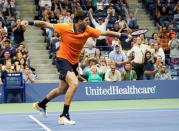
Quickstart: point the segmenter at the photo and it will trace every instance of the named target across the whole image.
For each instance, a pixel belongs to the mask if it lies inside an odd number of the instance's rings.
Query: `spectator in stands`
[[[106,62],[107,69],[110,69],[110,65],[114,63],[113,62],[109,57],[107,57],[105,58]]]
[[[96,50],[96,49],[93,44],[94,44],[93,41],[89,41],[84,45],[87,45],[87,47],[85,47],[85,52],[89,53],[89,55],[94,57]]]
[[[161,3],[161,1],[159,0],[157,0],[156,15],[156,20],[159,25],[162,26],[166,23],[164,22],[169,20],[169,18],[170,4],[168,3],[164,4],[166,3]]]
[[[91,8],[89,12],[90,19],[92,23],[96,29],[99,29],[103,31],[106,31],[107,25],[109,20],[110,14],[106,15],[108,16],[106,17],[104,22],[103,23],[103,18],[99,17],[98,19],[97,17],[97,23],[96,21],[93,17]],[[107,47],[108,46],[106,42],[106,37],[104,36],[99,36],[101,37],[97,38],[96,44],[96,48],[100,48],[100,50],[108,50]]]
[[[13,73],[14,71],[14,67],[11,62],[12,61],[7,61],[5,65],[2,66],[1,78],[2,82],[4,82],[5,77],[7,73]]]
[[[89,71],[92,66],[98,64],[98,62],[96,58],[94,57],[90,57],[88,53],[86,55],[85,53],[86,60],[85,58],[83,62],[85,63],[82,63],[82,65],[84,68],[84,72]]]
[[[49,14],[49,17],[48,18],[50,23],[55,23],[53,24],[57,23],[58,19],[59,19],[53,11],[52,10]]]
[[[3,11],[5,15],[6,16],[11,17],[15,17],[15,0],[5,0],[4,3],[3,7]]]
[[[43,9],[42,7],[42,13],[40,15],[40,19],[46,21],[48,21],[49,16],[50,12],[50,7],[49,9],[48,5],[45,5]]]
[[[168,25],[169,30],[175,30],[175,31],[179,30],[179,24],[177,24],[177,20],[174,18],[170,20],[169,27]]]
[[[118,23],[118,22],[113,23],[115,24],[110,25],[110,27],[108,27],[108,29],[116,32],[121,32],[122,30],[122,29]]]
[[[125,63],[124,68],[125,69],[121,74],[122,80],[137,80],[137,75],[135,71],[136,70],[132,70],[132,64],[130,62],[126,62],[128,63]]]
[[[128,33],[128,34],[132,32],[132,31],[129,27],[125,21],[124,21],[122,25],[119,25],[118,21],[117,20],[114,24],[114,26],[111,30],[118,32],[124,33]]]
[[[72,18],[71,13],[67,11],[65,16],[64,19],[64,23],[71,23],[72,22]]]
[[[126,24],[125,19],[124,21],[121,15],[119,15],[116,22],[118,22],[118,23],[120,27],[124,27],[125,22]]]
[[[176,32],[172,31],[171,33],[170,31],[170,37],[171,39],[168,44],[169,44],[170,50],[170,54],[171,62],[174,64],[179,64],[177,61],[179,58],[179,41],[176,37]]]
[[[104,10],[104,4],[103,0],[97,0],[96,6],[97,10]]]
[[[26,29],[26,27],[22,25],[21,24],[21,20],[19,19],[18,18],[12,28],[12,30],[14,34],[14,41],[16,45],[16,46],[22,42],[24,42],[24,33]]]
[[[8,36],[7,31],[6,25],[5,27],[4,24],[1,20],[0,22],[0,42],[5,38]]]
[[[154,66],[155,70],[159,71],[160,67],[164,64],[162,60],[162,57],[160,56],[156,57],[158,58],[154,58]]]
[[[104,73],[105,74],[107,70],[108,69],[107,64],[105,59],[101,59],[100,58],[99,63],[98,65],[97,63],[98,71]],[[101,58],[102,58],[102,57],[101,56]]]
[[[49,8],[47,9],[51,9],[52,4],[51,1],[52,0],[39,0],[39,13],[40,17],[41,15],[43,11],[43,10]]]
[[[101,51],[99,50],[101,49],[96,48],[94,57],[98,60],[96,61],[100,61],[100,59],[102,55]]]
[[[169,31],[167,26],[160,26],[160,32],[158,36],[159,36],[160,40],[159,39],[160,43],[159,42],[160,46],[161,47],[162,47],[164,51],[165,55],[165,63],[168,64],[168,62],[170,51],[168,43],[170,39],[169,35]]]
[[[22,53],[23,52],[20,51],[16,52],[16,53],[14,57],[15,62],[16,60],[20,61],[23,57],[24,58]]]
[[[35,83],[36,76],[34,75],[28,66],[27,65],[23,71],[23,78],[26,83]]]
[[[121,15],[122,9],[123,8],[120,0],[110,0],[110,3],[114,5],[114,9],[117,11],[115,12],[119,14],[117,15]]]
[[[6,61],[11,61],[9,62],[13,63],[13,59],[11,58],[11,54],[8,50],[6,51],[5,51],[2,58],[0,58],[0,64],[4,65],[8,62]]]
[[[58,34],[57,32],[54,32],[51,38],[50,37],[49,45],[46,46],[50,46],[47,48],[51,49],[49,51],[49,58],[55,58],[56,51],[60,48],[60,45],[61,39]]]
[[[21,72],[25,69],[21,67],[19,63],[19,61],[15,61],[14,64],[14,69],[16,73]]]
[[[67,9],[69,11],[73,12],[75,14],[78,12],[84,11],[83,10],[80,4],[79,0],[73,0],[73,2],[71,2],[71,5],[72,9],[71,10]]]
[[[25,46],[25,43],[21,42],[23,43],[20,43],[16,49],[16,52],[21,52],[23,56],[23,58],[28,59],[29,59],[29,55],[27,50]]]
[[[0,55],[1,58],[2,56],[3,55],[5,51],[9,51],[11,55],[11,59],[14,55],[15,53],[15,51],[10,42],[10,40],[5,37],[1,42]]]
[[[137,78],[138,80],[142,80],[143,78],[143,67],[145,52],[147,51],[145,47],[146,47],[142,42],[140,37],[138,36],[134,42],[135,42],[132,48],[127,52],[127,56],[128,56],[132,55],[130,54],[133,53],[133,60],[131,60],[132,65],[133,63],[134,70],[135,70],[137,74]]]
[[[113,49],[114,49],[116,45],[121,45],[121,42],[119,38],[115,37],[113,37],[112,44],[113,45],[111,45]]]
[[[89,10],[91,7],[93,10],[93,12],[96,8],[95,5],[92,0],[88,0],[84,1],[82,0],[83,4],[82,5],[83,10]]]
[[[110,14],[110,16],[115,16],[116,15],[115,10],[113,6],[114,5],[110,3],[108,9],[107,10],[107,14]]]
[[[159,39],[157,31],[156,33],[155,31],[152,35],[152,37],[149,41],[150,44],[154,44],[153,43],[159,42]]]
[[[174,8],[174,20],[175,18],[178,22],[179,20],[179,0]]]
[[[19,60],[19,64],[22,69],[25,69],[26,65],[27,67],[28,65],[26,61],[26,59],[22,58],[20,59]]]
[[[103,81],[103,76],[104,74],[98,71],[98,69],[96,65],[92,65],[90,69],[91,70],[86,71],[85,73],[86,79],[87,77],[88,82],[99,82]]]
[[[156,42],[154,43],[153,44],[153,49],[151,49],[151,50],[153,57],[157,58],[159,55],[162,59],[163,63],[165,63],[165,55],[163,49],[164,48],[161,48],[159,44]]]
[[[156,71],[154,68],[154,61],[152,57],[152,55],[150,51],[146,51],[144,61],[144,70],[143,68],[144,73],[143,78],[145,80],[153,80],[155,75]]]
[[[116,64],[116,68],[121,71],[125,70],[124,69],[124,65],[127,61],[126,55],[125,54],[122,49],[121,45],[115,45],[115,46],[114,50],[109,53],[109,58]]]
[[[4,6],[3,5],[4,0],[0,0],[0,7]]]
[[[81,62],[80,64],[79,62],[77,70],[78,74],[78,80],[81,82],[87,82],[87,79],[85,78],[83,70],[81,66]]]
[[[156,73],[155,78],[155,80],[171,80],[172,79],[170,73],[168,71],[167,67],[164,65],[163,64],[160,68],[158,73]]]
[[[135,12],[130,12],[132,11],[128,12],[129,11],[125,8],[124,7],[125,11],[125,12],[127,24],[129,27],[129,28],[134,29],[138,29],[139,27],[137,23],[136,14],[137,16],[138,8],[136,8]]]
[[[67,0],[63,0],[65,1],[60,1],[61,7],[66,10],[72,10],[72,6],[71,1]],[[61,11],[62,11],[62,10],[61,9]]]
[[[5,17],[1,8],[0,6],[0,21],[4,24],[6,24],[6,17]]]
[[[110,70],[109,68],[105,74],[105,81],[120,81],[121,79],[121,75],[120,71],[116,69],[116,67],[115,63],[114,63],[110,65]]]

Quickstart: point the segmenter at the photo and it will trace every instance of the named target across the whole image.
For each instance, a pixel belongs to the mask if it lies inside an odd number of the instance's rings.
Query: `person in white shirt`
[[[139,35],[136,39],[136,40],[132,48],[127,52],[127,56],[131,56],[130,55],[132,52],[134,56],[133,60],[131,60],[132,65],[133,63],[134,70],[135,70],[137,74],[137,78],[138,80],[142,80],[143,78],[143,70],[144,56],[146,51],[147,51],[145,47],[146,47],[143,43],[142,45],[142,41],[140,36]]]
[[[103,18],[99,17],[97,20],[97,22],[93,17],[91,8],[89,12],[90,19],[95,28],[98,29],[105,31],[107,30],[107,25],[109,20],[110,14],[106,15],[108,16],[106,17],[104,22],[103,23]],[[97,48],[100,48],[100,50],[106,50],[108,49],[104,46],[107,46],[106,39],[106,37],[105,36],[101,36],[97,38],[96,45]]]

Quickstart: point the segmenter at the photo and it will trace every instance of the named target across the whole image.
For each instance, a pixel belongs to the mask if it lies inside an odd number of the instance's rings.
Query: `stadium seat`
[[[10,94],[11,92],[11,94],[15,92],[16,93],[20,93],[21,101],[24,102],[25,102],[25,83],[23,79],[22,73],[6,73],[4,79],[3,85],[4,99],[4,103],[7,103],[8,98],[8,94]]]

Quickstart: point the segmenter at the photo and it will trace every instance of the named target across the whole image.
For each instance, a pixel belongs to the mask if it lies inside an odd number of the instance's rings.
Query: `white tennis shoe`
[[[65,116],[61,116],[60,118],[59,116],[58,123],[61,125],[75,125],[77,123],[75,121],[71,120]]]
[[[33,103],[33,105],[32,105],[34,109],[39,111],[41,116],[44,118],[48,118],[47,117],[46,107],[43,108],[38,105],[39,102],[35,102],[37,103]]]

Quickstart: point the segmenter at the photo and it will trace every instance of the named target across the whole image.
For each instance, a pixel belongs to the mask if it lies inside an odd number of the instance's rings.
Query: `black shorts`
[[[77,75],[78,75],[77,69],[78,65],[78,63],[74,64],[72,64],[68,61],[66,59],[60,58],[56,58],[56,65],[59,72],[60,73],[59,78],[61,80],[65,80],[66,76],[66,75],[68,71],[73,72]]]

